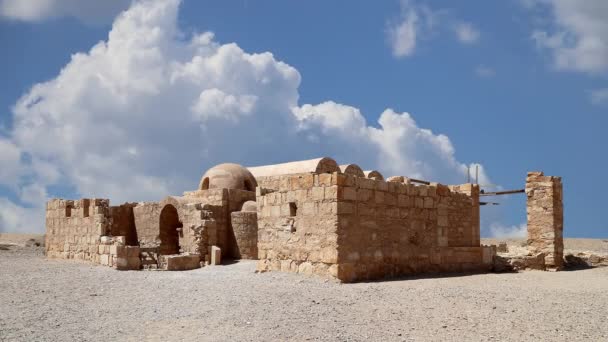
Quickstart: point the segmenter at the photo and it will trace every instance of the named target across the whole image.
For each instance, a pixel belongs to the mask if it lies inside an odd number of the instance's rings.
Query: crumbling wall
[[[110,231],[109,199],[85,199],[77,200],[51,199],[46,203],[46,230],[45,245],[47,256],[53,258],[84,260],[99,262],[99,257],[98,253],[101,236],[107,235]]]
[[[475,185],[464,185],[455,192],[448,187],[438,184],[416,186],[401,178],[397,181],[389,182],[336,173],[331,174],[306,174],[291,176],[269,177],[263,181],[272,189],[258,188],[257,200],[259,233],[258,238],[259,257],[258,270],[277,270],[317,274],[347,281],[374,279],[407,274],[442,271],[452,272],[489,270],[492,263],[491,250],[480,247],[478,242],[479,224],[476,220],[474,206],[479,205],[463,190],[479,191]]]
[[[232,258],[240,258],[236,252],[237,242],[235,238],[235,234],[231,222],[231,213],[240,210],[244,202],[256,200],[255,192],[236,189],[210,189],[208,190],[197,190],[184,193],[184,197],[187,201],[208,204],[213,206],[213,216],[217,231],[216,236],[217,242],[213,244],[221,248],[223,257]]]
[[[548,176],[544,176],[543,172],[529,172],[526,179],[527,211],[528,248],[531,253],[544,253],[545,257],[545,265],[550,268],[560,269],[563,268],[563,201],[561,177]]]

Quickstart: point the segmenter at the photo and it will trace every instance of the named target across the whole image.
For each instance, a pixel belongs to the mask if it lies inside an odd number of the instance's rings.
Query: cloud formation
[[[29,22],[39,22],[48,19],[63,17],[74,17],[83,22],[87,23],[98,24],[107,22],[111,20],[120,12],[128,8],[132,0],[109,0],[97,1],[75,0],[0,0],[0,16],[10,19]]]
[[[431,38],[439,31],[447,30],[455,32],[455,38],[460,42],[467,45],[471,45],[477,43],[481,34],[472,23],[459,20],[452,14],[450,10],[440,9],[433,9],[425,4],[414,0],[401,0],[400,5],[400,15],[396,18],[388,22],[386,32],[386,38],[391,48],[394,58],[401,58],[413,56],[421,40]]]
[[[480,77],[485,78],[490,78],[495,76],[496,74],[495,70],[493,68],[483,65],[478,65],[474,70],[475,74]]]
[[[509,226],[505,226],[499,223],[492,223],[490,227],[491,236],[495,238],[507,238],[505,239],[514,238],[512,239],[519,238],[525,238],[527,235],[527,224],[523,223],[519,225]]]
[[[299,104],[300,73],[290,65],[278,60],[270,53],[247,53],[234,43],[223,44],[215,41],[213,33],[208,32],[186,36],[176,27],[180,0],[141,0],[116,18],[106,41],[99,42],[87,52],[77,53],[55,78],[35,85],[17,101],[14,107],[13,127],[8,136],[0,139],[3,172],[0,184],[11,189],[17,199],[0,198],[0,231],[28,230],[43,231],[43,203],[58,185],[88,197],[109,197],[115,204],[123,201],[154,200],[194,188],[203,172],[214,164],[231,161],[247,165],[258,165],[328,155],[342,162],[355,162],[366,168],[380,169],[387,175],[399,174],[449,183],[463,183],[467,165],[456,160],[454,147],[448,137],[419,127],[410,114],[387,109],[380,115],[377,125],[371,125],[356,107],[329,101],[319,104]],[[481,183],[490,183],[481,167]]]
[[[534,9],[549,13],[551,20],[549,24],[539,28],[533,32],[532,37],[536,42],[538,46],[549,51],[552,57],[554,66],[559,70],[583,72],[593,74],[608,72],[608,19],[608,2],[604,0],[587,0],[583,1],[561,0],[529,0],[525,2],[527,8]]]
[[[590,94],[590,100],[592,104],[597,105],[608,105],[608,88],[599,88],[601,89],[596,89],[591,91]]]
[[[411,1],[401,0],[401,14],[400,19],[389,24],[387,30],[387,37],[391,46],[393,55],[398,58],[409,56],[413,54],[415,50],[417,41],[419,38],[420,30],[425,27],[425,18],[421,18],[420,10],[414,6]]]
[[[471,23],[465,22],[458,22],[454,27],[454,31],[458,40],[462,43],[467,44],[473,44],[478,41],[480,37],[480,33]]]

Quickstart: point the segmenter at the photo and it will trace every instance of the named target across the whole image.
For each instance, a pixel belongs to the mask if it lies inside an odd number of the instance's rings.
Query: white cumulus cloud
[[[74,17],[86,23],[97,24],[103,23],[109,21],[120,12],[128,8],[132,0],[105,0],[101,1],[81,0],[0,0],[0,16],[15,20],[30,22],[39,22],[50,18],[65,17]]]
[[[340,163],[355,162],[367,169],[379,169],[387,175],[403,175],[450,183],[463,183],[467,166],[456,159],[454,147],[448,137],[420,127],[410,114],[387,109],[380,116],[376,125],[371,125],[356,107],[329,101],[317,105],[299,103],[300,73],[293,67],[277,59],[270,53],[248,53],[234,43],[219,43],[210,32],[187,36],[176,27],[180,0],[140,0],[116,18],[107,39],[93,46],[89,51],[75,54],[54,79],[34,85],[14,106],[13,128],[6,139],[0,141],[2,162],[11,165],[10,172],[3,169],[18,201],[0,198],[0,231],[20,229],[43,231],[44,200],[56,185],[72,188],[82,196],[111,198],[112,202],[154,200],[194,188],[203,172],[214,164],[231,161],[247,165],[256,165],[325,156],[335,157]],[[488,178],[481,167],[481,179]]]

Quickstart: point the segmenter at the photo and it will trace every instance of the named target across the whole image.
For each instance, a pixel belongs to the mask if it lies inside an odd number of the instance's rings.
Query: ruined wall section
[[[560,269],[563,268],[563,189],[561,177],[546,176],[541,172],[529,172],[526,179],[527,215],[528,250],[533,253],[545,253],[545,265],[550,268]]]
[[[99,262],[98,254],[101,236],[109,234],[110,226],[109,199],[85,199],[75,200],[53,199],[46,203],[46,238],[45,245],[48,258],[55,258],[85,260]]]
[[[338,186],[331,182],[332,174],[317,174],[303,173],[305,174],[265,177],[264,183],[272,188],[257,187],[258,245],[258,271],[284,271],[333,277],[337,277],[338,219]]]
[[[207,190],[198,190],[183,193],[185,200],[194,203],[208,204],[213,206],[213,217],[216,227],[216,241],[215,245],[221,248],[223,257],[232,258],[239,258],[237,248],[237,243],[234,230],[231,221],[231,212],[240,211],[243,204],[247,201],[255,201],[256,197],[255,192],[236,189],[209,189]]]
[[[239,211],[231,213],[231,223],[235,239],[234,249],[232,253],[236,258],[243,259],[258,259],[258,254],[257,242],[258,240],[258,233],[257,212],[243,212]]]
[[[139,202],[133,209],[134,220],[139,246],[142,248],[154,248],[160,246],[159,231],[159,220],[161,209],[159,202]]]
[[[461,203],[452,203],[447,207],[452,208],[449,214],[453,230],[449,236],[450,246],[480,246],[480,189],[478,184],[465,184],[449,186],[449,190],[453,192],[466,195],[466,200],[462,201],[463,197],[460,195]],[[471,211],[471,216],[466,215],[469,206]],[[439,214],[441,215],[443,209],[439,208]],[[442,191],[440,185],[438,185],[438,191]]]
[[[110,236],[125,236],[126,241],[126,245],[133,246],[137,246],[139,245],[135,223],[133,208],[138,204],[136,203],[125,203],[118,206],[109,206],[110,222]]]

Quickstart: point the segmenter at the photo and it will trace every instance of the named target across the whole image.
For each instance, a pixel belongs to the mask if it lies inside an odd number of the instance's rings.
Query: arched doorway
[[[183,226],[182,222],[180,222],[177,210],[173,205],[167,204],[161,211],[159,223],[159,235],[161,243],[160,245],[159,254],[162,255],[179,254],[180,247],[179,244],[179,233],[178,228],[182,228]]]

